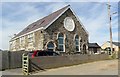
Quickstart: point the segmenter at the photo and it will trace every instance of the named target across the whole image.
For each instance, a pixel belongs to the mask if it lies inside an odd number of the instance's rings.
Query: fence
[[[0,58],[1,63],[0,66],[0,70],[10,69],[15,68],[21,68],[22,66],[22,54],[26,52],[27,51],[17,51],[13,52],[7,51],[0,51],[0,56],[3,56],[1,57]]]

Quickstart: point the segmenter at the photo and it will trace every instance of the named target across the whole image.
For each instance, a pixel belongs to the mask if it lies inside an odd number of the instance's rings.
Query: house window
[[[16,40],[14,40],[13,43],[13,47],[17,46],[16,45]]]
[[[53,52],[54,48],[54,45],[52,41],[48,43],[47,48],[48,50],[52,50]]]
[[[79,37],[77,34],[75,37],[75,45],[76,51],[80,51],[80,48]]]
[[[24,44],[25,42],[25,37],[24,36],[20,38],[20,44]]]
[[[28,35],[28,41],[29,43],[33,42],[33,33],[32,33]]]
[[[13,47],[13,42],[10,42],[10,49],[14,48]]]
[[[10,42],[10,49],[15,49],[16,47],[16,39]]]
[[[64,35],[61,33],[59,33],[58,38],[58,50],[60,51],[64,51]]]

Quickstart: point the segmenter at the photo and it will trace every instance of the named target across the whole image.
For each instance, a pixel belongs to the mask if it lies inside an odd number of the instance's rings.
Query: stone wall
[[[35,33],[35,49],[38,50],[42,50],[43,48],[43,42],[44,38],[43,34],[41,30],[37,31]]]
[[[43,36],[45,37],[44,40],[44,46],[45,46],[47,42],[53,40],[53,41],[56,45],[56,52],[58,49],[57,48],[58,46],[57,45],[58,45],[57,42],[57,37],[58,33],[62,33],[65,34],[65,38],[66,36],[65,41],[65,50],[67,54],[67,51],[71,52],[75,51],[75,43],[74,38],[77,33],[81,39],[80,42],[81,46],[80,44],[81,50],[82,53],[84,43],[87,47],[88,45],[88,35],[81,25],[77,19],[70,10],[67,11],[61,16],[52,24],[47,28],[44,32],[45,35]],[[67,17],[72,17],[72,19],[73,19],[75,23],[75,27],[74,31],[71,32],[66,30],[64,27],[64,23],[63,23],[65,18]],[[44,48],[45,50],[45,47]]]
[[[100,60],[104,60],[109,59],[109,58],[107,54],[101,54],[91,55],[85,54],[87,55],[75,55],[59,56],[43,56],[32,58],[30,58],[30,71],[37,70],[41,68],[41,69],[52,68],[65,66],[77,64],[88,62]],[[14,52],[6,51],[0,51],[0,70],[11,69],[17,68],[21,68],[22,66],[22,55],[23,53],[27,53],[29,51],[18,51]]]
[[[62,56],[47,56],[41,57],[43,56],[40,57],[30,58],[30,70],[28,71],[32,71],[30,72],[35,71],[47,69],[53,68],[66,66],[78,64],[89,62],[101,60],[104,60],[109,59],[108,55],[106,54],[101,54],[97,55],[76,55]]]
[[[10,48],[10,51],[16,51],[23,50],[27,51],[32,49],[33,50],[39,50],[43,49],[43,43],[44,37],[42,32],[41,31],[41,30],[34,32],[33,38],[33,42],[29,43],[28,40],[28,35],[23,36],[25,37],[25,41],[24,39],[25,43],[23,45],[22,43],[22,47],[20,43],[20,38],[18,38],[17,37],[16,42],[14,50],[13,48]]]

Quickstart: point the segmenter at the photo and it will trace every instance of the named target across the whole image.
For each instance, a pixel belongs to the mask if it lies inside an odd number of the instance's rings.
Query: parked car
[[[49,50],[34,50],[36,51],[29,52],[28,55],[33,58],[39,56],[57,56],[61,55],[53,51]]]

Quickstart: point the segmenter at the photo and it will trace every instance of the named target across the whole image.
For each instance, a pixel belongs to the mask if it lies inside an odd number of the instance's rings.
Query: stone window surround
[[[35,41],[34,36],[35,38],[34,33],[29,34],[27,35],[28,43],[33,43]]]
[[[13,42],[8,43],[10,44],[10,50],[14,49],[13,48]]]
[[[77,52],[81,52],[81,48],[80,45],[81,43],[80,42],[81,38],[78,34],[75,34],[74,37],[73,41],[75,41],[75,37],[78,35],[79,37],[79,51],[75,51]],[[76,44],[75,45],[76,47]]]
[[[16,39],[12,41],[11,43],[11,47],[13,50],[16,46],[16,44],[17,40]]]
[[[54,49],[53,50],[55,51],[57,46],[56,45],[54,41],[55,40],[50,40],[46,43],[45,47],[47,50],[47,44],[48,46],[49,42],[52,42],[54,45]]]
[[[35,48],[34,44],[35,46],[35,33],[31,33],[27,35],[27,37],[28,47],[26,49],[31,51],[32,50],[36,49]],[[30,41],[29,42],[30,39],[29,38],[33,39]]]
[[[26,44],[25,43],[25,36],[21,36],[23,37],[20,37],[20,45]]]
[[[20,49],[18,50],[25,50],[24,46],[25,44],[25,36],[23,36],[19,38],[20,43],[19,41],[19,43]]]
[[[57,39],[58,41],[58,37],[60,33],[64,34],[63,35],[63,39],[64,37],[63,42],[63,46],[64,50],[59,52],[65,52],[66,48],[65,50],[65,41],[66,37],[65,33],[61,32],[59,32],[57,34]]]

